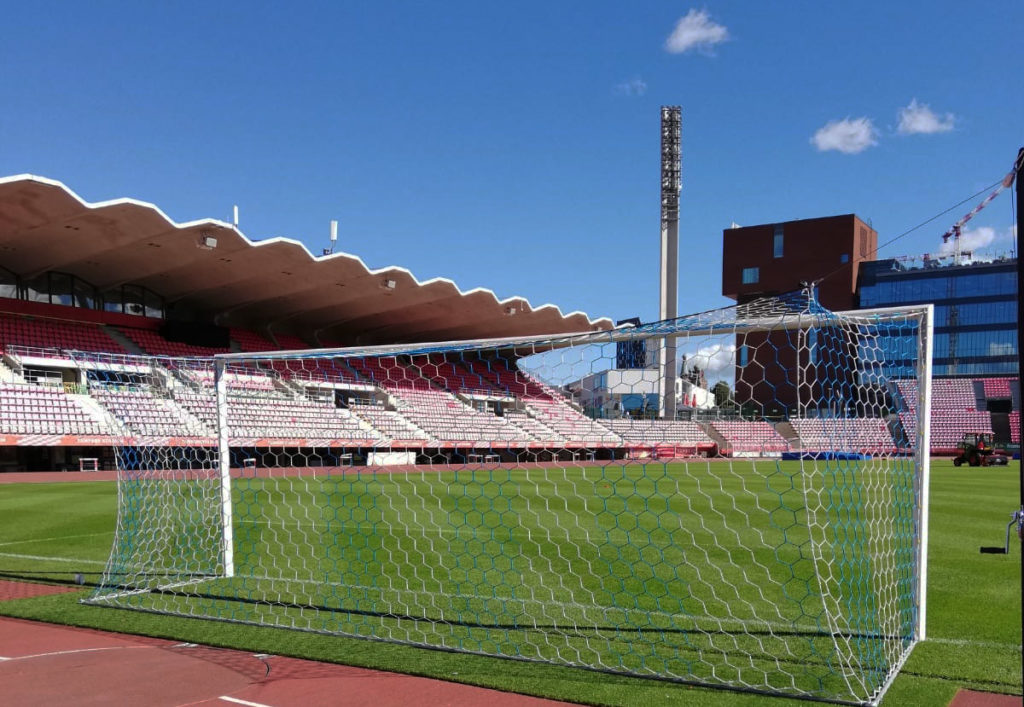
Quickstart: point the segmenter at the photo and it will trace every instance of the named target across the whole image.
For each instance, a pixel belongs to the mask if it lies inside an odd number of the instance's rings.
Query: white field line
[[[43,538],[37,538],[0,543],[0,547],[4,547],[13,545],[63,540],[78,538],[93,537],[107,535],[112,535],[115,531],[102,531],[102,532]]]
[[[15,553],[6,553],[0,552],[0,557],[5,557],[43,561],[47,561],[71,563],[89,564],[98,565],[106,565],[106,560],[94,560],[78,558],[71,558],[31,555]]]
[[[932,643],[958,646],[988,648],[1021,652],[1023,647],[1019,644],[965,639],[937,638],[930,637],[925,639],[924,643]]]
[[[217,699],[249,707],[271,707],[273,706],[263,703],[258,703],[228,696],[221,696]]]

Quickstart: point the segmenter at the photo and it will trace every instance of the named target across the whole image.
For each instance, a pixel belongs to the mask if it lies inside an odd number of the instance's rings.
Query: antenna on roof
[[[334,251],[338,236],[338,220],[330,220],[330,247],[323,249],[323,255],[331,255]]]
[[[237,229],[239,225],[239,208],[236,204],[233,207],[233,226]]]

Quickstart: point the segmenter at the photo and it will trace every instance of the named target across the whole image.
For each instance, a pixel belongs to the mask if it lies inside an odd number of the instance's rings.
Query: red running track
[[[452,707],[553,707],[564,703],[471,686],[368,669],[210,647],[201,645],[0,617],[0,703],[23,706],[66,704],[78,706],[225,707],[296,707],[314,705],[393,707],[412,705],[446,705]],[[12,589],[13,582],[4,582],[0,592],[4,598],[23,597],[57,588],[36,584]]]

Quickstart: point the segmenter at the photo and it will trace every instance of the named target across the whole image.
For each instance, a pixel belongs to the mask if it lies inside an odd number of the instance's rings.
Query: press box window
[[[776,226],[774,230],[773,245],[773,258],[782,258],[784,253],[784,241],[783,226]]]
[[[755,284],[759,282],[759,267],[751,267],[749,268],[744,268],[742,272],[742,284]]]

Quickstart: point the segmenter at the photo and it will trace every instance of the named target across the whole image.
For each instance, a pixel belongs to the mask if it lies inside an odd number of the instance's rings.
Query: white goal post
[[[877,704],[914,646],[925,635],[931,306],[839,313],[826,310],[804,292],[646,325],[578,335],[357,348],[228,354],[209,359],[147,359],[115,368],[90,354],[89,389],[120,420],[118,532],[102,584],[86,601],[92,604],[381,640],[738,690],[854,704]],[[664,415],[657,349],[667,337],[677,344],[675,411]],[[132,402],[154,400],[173,422],[153,428],[117,409],[129,389]]]

